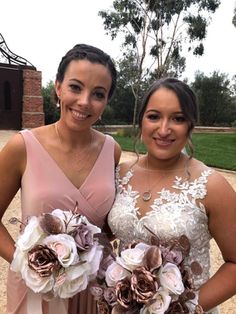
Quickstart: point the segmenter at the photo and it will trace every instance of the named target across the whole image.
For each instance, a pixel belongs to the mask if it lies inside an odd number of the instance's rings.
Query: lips
[[[71,109],[70,108],[73,117],[78,120],[84,120],[90,116],[90,115],[86,113],[82,113],[78,111]]]
[[[155,141],[158,146],[166,147],[171,145],[175,140],[173,139],[169,139],[155,138]]]

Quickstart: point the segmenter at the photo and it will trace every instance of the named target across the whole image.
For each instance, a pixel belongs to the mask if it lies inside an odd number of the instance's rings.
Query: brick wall
[[[42,82],[41,72],[29,69],[23,69],[23,96],[22,119],[22,129],[33,128],[44,125],[43,99],[41,92],[41,86],[42,88],[41,80]]]

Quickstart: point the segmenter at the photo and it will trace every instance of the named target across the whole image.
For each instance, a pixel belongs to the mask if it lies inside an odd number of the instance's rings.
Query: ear
[[[60,99],[61,93],[61,82],[60,82],[56,80],[54,85],[55,87],[55,91],[57,95],[58,99]]]

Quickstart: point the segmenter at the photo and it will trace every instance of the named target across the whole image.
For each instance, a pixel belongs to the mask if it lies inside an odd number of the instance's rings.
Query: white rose
[[[54,287],[54,294],[55,296],[59,296],[61,298],[68,298],[72,297],[76,294],[86,289],[88,284],[88,276],[87,274],[89,270],[89,265],[85,263],[84,263],[73,266],[69,266],[71,267],[65,269],[65,273],[63,275],[64,278],[61,281],[59,277],[59,279],[56,283]]]
[[[180,295],[184,290],[184,286],[182,281],[182,277],[179,268],[175,265],[171,263],[167,263],[162,267],[161,268],[159,272],[159,278],[161,286],[165,289],[166,289],[175,295]]]
[[[114,261],[113,263],[109,265],[106,271],[105,275],[105,279],[108,286],[115,286],[115,285],[118,281],[123,279],[126,277],[131,275],[131,273],[129,272],[116,262]]]
[[[27,260],[26,258],[26,263],[22,266],[21,273],[23,279],[24,279],[26,286],[27,286],[36,293],[46,293],[52,290],[54,284],[54,280],[53,276],[45,277],[41,277],[33,270],[32,270],[28,267]]]
[[[159,290],[154,296],[152,299],[156,301],[152,303],[148,306],[145,306],[141,309],[140,314],[164,314],[169,307],[171,301],[171,297],[169,296],[168,292],[163,290]]]
[[[27,251],[31,249],[35,244],[39,243],[41,239],[45,237],[46,235],[43,231],[39,224],[39,221],[37,217],[33,216],[29,219],[29,221],[25,228],[23,233],[19,236],[19,238],[16,243],[16,247],[17,246],[23,251]]]
[[[101,233],[101,229],[98,227],[90,223],[86,217],[85,216],[81,216],[81,222],[85,223],[89,228],[91,231],[93,235],[97,233]]]
[[[116,258],[117,263],[129,270],[132,271],[139,266],[143,265],[143,259],[146,251],[150,246],[143,243],[138,243],[134,248],[128,249],[125,250],[121,252],[121,256]]]
[[[91,249],[80,254],[81,261],[84,261],[88,266],[88,270],[89,280],[93,279],[97,274],[98,269],[99,271],[100,264],[103,254],[103,247],[101,246],[96,243],[90,248]]]
[[[19,274],[21,274],[21,270],[24,268],[27,263],[27,259],[28,259],[26,251],[22,251],[19,247],[16,247],[16,249],[14,253],[13,259],[10,266],[10,269],[15,272]]]
[[[65,268],[75,264],[79,261],[79,256],[78,256],[76,244],[74,240],[70,235],[66,234],[59,234],[55,235],[51,235],[47,237],[43,240],[43,244],[47,245],[47,246],[55,252],[60,263]]]

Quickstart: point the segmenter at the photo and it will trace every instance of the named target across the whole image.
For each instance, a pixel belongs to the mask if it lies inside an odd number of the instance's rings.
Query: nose
[[[159,123],[157,131],[159,136],[164,137],[168,136],[171,132],[170,125],[169,121],[166,119],[161,119],[159,122]]]
[[[89,93],[88,93],[85,91],[84,91],[79,94],[77,102],[78,106],[83,107],[87,107],[89,106],[89,102],[90,96],[89,98]]]

